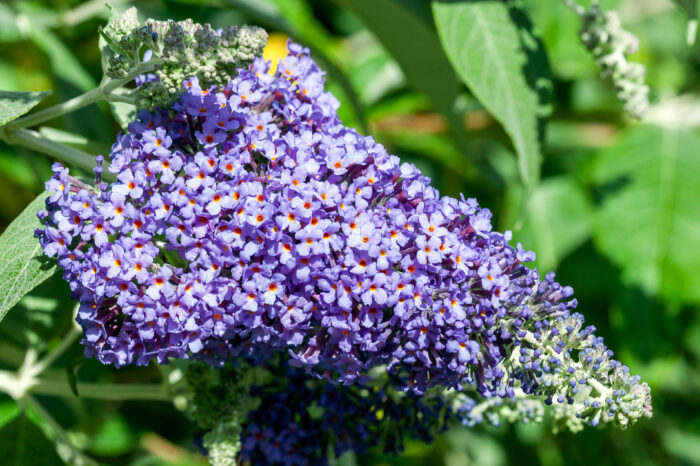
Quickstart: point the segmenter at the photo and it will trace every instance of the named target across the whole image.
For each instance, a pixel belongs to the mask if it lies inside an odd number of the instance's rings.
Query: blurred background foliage
[[[524,200],[515,151],[506,132],[457,78],[439,45],[429,2],[418,0],[299,0],[135,1],[111,0],[120,11],[135,4],[143,19],[192,19],[217,26],[246,23],[264,26],[271,34],[265,58],[281,58],[288,36],[308,47],[328,73],[327,87],[340,99],[343,122],[373,136],[403,160],[415,163],[445,195],[475,197],[493,212],[498,230],[513,230],[515,239],[538,254],[536,266],[542,271],[556,270],[560,282],[574,286],[580,309],[622,361],[651,385],[655,416],[626,431],[589,428],[578,434],[552,434],[549,424],[452,429],[429,445],[409,441],[402,457],[386,457],[376,450],[357,458],[346,454],[337,464],[398,465],[611,464],[615,465],[700,464],[700,116],[700,44],[688,45],[686,24],[696,2],[660,0],[600,0],[603,8],[618,10],[624,26],[640,38],[641,48],[632,58],[647,67],[652,106],[644,122],[626,120],[611,85],[598,77],[598,70],[577,36],[578,19],[562,2],[553,0],[521,0],[546,49],[551,75],[551,114],[546,127],[540,180]],[[38,108],[58,103],[94,87],[102,76],[96,29],[107,17],[103,1],[37,0],[0,2],[0,89],[32,91],[55,90]],[[193,423],[169,402],[111,402],[42,396],[41,402],[67,430],[72,442],[102,464],[204,464],[192,439],[198,436]],[[69,326],[72,305],[66,284],[56,275],[20,302],[0,325],[0,365],[17,368],[25,346],[32,345],[40,350],[57,345]],[[0,232],[42,190],[52,161],[42,154],[0,144]],[[51,122],[51,135],[90,152],[106,154],[119,127],[106,104],[89,107]],[[61,384],[68,375],[84,382],[152,382],[164,377],[157,367],[115,370],[81,358],[78,343],[48,371]],[[4,394],[0,399],[0,425],[10,421],[19,408]],[[28,416],[51,437],[53,431],[31,409]]]

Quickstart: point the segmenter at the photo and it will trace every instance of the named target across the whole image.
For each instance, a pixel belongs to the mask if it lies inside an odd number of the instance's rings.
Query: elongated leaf
[[[464,132],[461,121],[457,116],[454,109],[459,87],[459,82],[441,47],[440,42],[428,18],[421,16],[419,6],[412,1],[382,0],[335,0],[338,4],[353,12],[376,36],[397,62],[403,71],[409,83],[417,90],[427,95],[437,110],[446,116],[456,136],[461,139]]]
[[[64,43],[52,32],[37,26],[32,28],[31,33],[31,38],[37,45],[49,58],[53,72],[62,79],[73,84],[83,91],[88,91],[95,87],[97,83],[78,60],[71,49]]]
[[[0,236],[0,284],[0,321],[4,317],[8,310],[26,294],[54,273],[55,269],[54,263],[45,260],[38,239],[34,237],[34,230],[41,226],[36,214],[45,204],[45,200],[48,194],[44,193],[31,202],[25,209],[8,227]]]
[[[544,273],[556,268],[560,261],[589,238],[590,232],[590,205],[581,187],[571,178],[564,176],[545,179],[538,185],[529,200],[525,217],[522,228],[514,234],[515,241],[520,241],[525,248],[536,252],[536,260],[534,264]]]
[[[514,2],[476,1],[438,1],[432,3],[435,23],[447,56],[458,74],[484,106],[502,125],[512,140],[519,159],[519,171],[524,184],[531,189],[538,182],[541,160],[540,142],[543,138],[544,121],[551,85],[547,60],[540,42],[534,35],[529,20],[522,9],[518,8]]]
[[[0,126],[1,126],[27,113],[53,91],[33,92],[9,91],[0,91]]]
[[[623,276],[627,281],[639,286],[647,292],[677,302],[700,302],[700,249],[697,245],[700,234],[700,190],[697,183],[700,178],[700,137],[695,131],[651,126],[629,128],[619,143],[597,155],[593,171],[593,178],[602,191],[602,205],[594,215],[594,238],[598,249],[621,268]]]
[[[3,465],[12,466],[40,465],[44,466],[63,465],[54,445],[25,414],[21,414],[0,429],[0,457]]]

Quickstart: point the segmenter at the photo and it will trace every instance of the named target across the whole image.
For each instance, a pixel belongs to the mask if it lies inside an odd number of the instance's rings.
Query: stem
[[[85,93],[61,103],[53,106],[46,109],[12,121],[6,125],[7,132],[20,128],[33,126],[79,109],[90,104],[97,102],[104,99],[104,92],[99,86]]]
[[[106,96],[106,100],[110,102],[118,102],[130,104],[135,105],[136,101],[135,97],[131,97],[127,95],[120,95],[115,93],[111,93],[107,95]]]
[[[63,428],[39,402],[35,398],[28,394],[23,398],[46,422],[50,426],[59,442],[66,445],[70,451],[70,457],[63,459],[70,464],[97,465],[97,463],[83,454],[72,442]]]
[[[102,100],[106,100],[112,91],[130,82],[139,75],[153,70],[157,66],[163,62],[157,58],[152,58],[151,60],[140,64],[129,72],[125,77],[117,79],[108,79],[97,87],[81,95],[62,103],[32,114],[12,121],[4,126],[8,134],[17,129],[36,125],[76,110],[88,105]]]
[[[81,334],[81,330],[74,325],[72,325],[67,335],[65,335],[59,346],[52,351],[34,365],[33,370],[36,375],[40,374],[65,352]]]
[[[88,171],[92,171],[95,165],[94,157],[86,152],[61,143],[56,142],[41,136],[38,132],[22,128],[9,132],[8,130],[6,138],[9,143],[23,146],[28,148],[51,156],[59,160],[75,165]],[[105,178],[111,174],[104,173]]]
[[[171,398],[165,389],[163,385],[149,384],[118,384],[112,385],[92,383],[77,383],[77,390],[81,398],[87,398],[116,401],[135,400],[142,400],[163,401],[170,402]],[[43,379],[38,379],[36,385],[29,390],[32,394],[65,397],[74,397],[74,395],[65,381],[61,380]]]

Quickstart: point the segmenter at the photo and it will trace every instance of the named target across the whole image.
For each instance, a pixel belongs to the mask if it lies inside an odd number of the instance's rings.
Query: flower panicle
[[[574,310],[573,290],[523,265],[534,259],[534,253],[510,245],[511,234],[492,231],[491,214],[473,199],[441,196],[415,166],[402,162],[373,140],[343,125],[337,115],[338,101],[323,88],[324,74],[304,48],[290,42],[289,52],[271,76],[268,63],[259,58],[224,85],[204,84],[196,75],[181,82],[182,94],[170,110],[143,111],[111,148],[109,169],[118,180],[97,190],[72,179],[60,165],[46,187],[51,192],[40,240],[46,254],[57,259],[76,299],[81,301],[78,319],[84,330],[86,353],[116,367],[182,358],[201,360],[216,367],[241,356],[262,364],[279,353],[310,375],[346,385],[366,384],[378,367],[390,374],[395,388],[418,396],[435,387],[475,390],[482,398],[507,398],[521,392],[560,404],[586,395],[590,405],[576,411],[589,424],[609,419],[625,426],[650,413],[647,387],[628,375]]]
[[[615,11],[605,11],[601,9],[597,1],[593,1],[589,8],[585,9],[577,5],[575,9],[581,20],[581,25],[579,33],[581,40],[593,57],[600,69],[602,77],[611,79],[615,88],[618,98],[623,105],[625,113],[635,119],[642,119],[649,106],[649,88],[645,83],[646,70],[643,65],[629,61],[627,57],[637,51],[639,46],[639,40],[630,32],[622,28],[619,17]]]

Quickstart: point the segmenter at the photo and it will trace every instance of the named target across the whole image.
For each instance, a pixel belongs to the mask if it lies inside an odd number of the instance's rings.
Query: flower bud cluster
[[[215,31],[209,24],[200,25],[189,19],[182,21],[163,21],[149,20],[141,27],[138,22],[135,8],[131,8],[112,22],[102,33],[115,53],[108,61],[107,76],[117,79],[125,77],[143,62],[151,65],[149,73],[137,79],[137,107],[152,109],[158,107],[167,108],[183,93],[182,82],[187,78],[196,77],[204,88],[230,82],[236,75],[238,69],[246,68],[256,56],[260,56],[268,36],[263,29],[251,26],[230,26]]]
[[[649,89],[644,83],[646,71],[643,65],[636,63],[628,62],[627,55],[637,52],[639,45],[639,41],[633,34],[623,29],[617,13],[613,11],[606,12],[601,9],[597,1],[593,1],[589,9],[577,8],[581,20],[581,27],[579,33],[582,41],[592,55],[600,69],[603,77],[612,79],[618,98],[623,104],[626,113],[636,119],[641,119],[648,109],[649,103],[648,99]]]
[[[109,365],[146,364],[153,359],[165,364],[170,358],[196,358],[217,366],[241,354],[262,362],[276,351],[288,354],[291,363],[313,374],[345,384],[366,382],[371,369],[385,366],[397,388],[420,394],[432,387],[474,387],[482,397],[515,397],[515,389],[561,403],[586,395],[589,404],[578,413],[586,422],[595,423],[604,415],[623,426],[649,413],[649,388],[626,372],[573,310],[572,290],[524,266],[535,254],[508,245],[511,235],[492,231],[489,212],[471,199],[442,197],[416,168],[388,154],[380,144],[342,125],[337,116],[338,101],[323,90],[323,74],[305,50],[293,43],[274,75],[268,75],[269,64],[259,58],[224,87],[204,87],[197,77],[184,80],[184,93],[170,112],[142,113],[112,147],[110,170],[118,180],[97,190],[74,179],[59,165],[46,188],[53,193],[47,201],[46,228],[37,232],[47,255],[57,258],[77,299],[87,354]]]
[[[520,422],[525,423],[542,421],[544,413],[544,405],[541,400],[520,392],[513,397],[499,398],[500,397],[482,398],[477,394],[470,396],[465,393],[457,393],[451,403],[452,408],[463,425],[471,427],[485,422],[494,426],[500,426],[502,418],[511,423]]]

